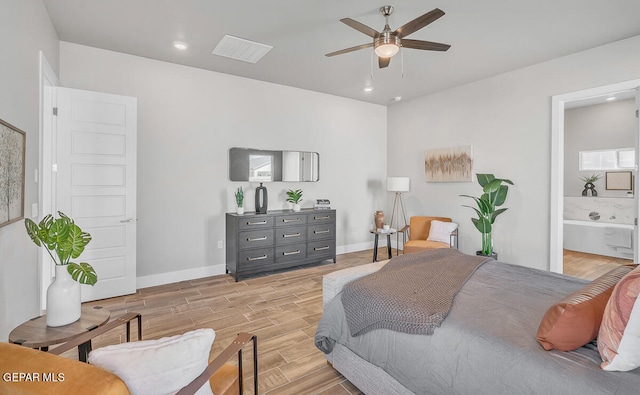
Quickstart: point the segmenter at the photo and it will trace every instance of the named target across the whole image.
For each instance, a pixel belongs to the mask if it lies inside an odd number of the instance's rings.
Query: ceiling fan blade
[[[340,21],[356,30],[357,30],[373,38],[375,38],[380,34],[377,31],[361,23],[350,18],[342,18],[344,19],[340,19]]]
[[[385,68],[389,65],[391,58],[386,58],[378,57],[379,64],[379,68]]]
[[[363,44],[358,46],[352,47],[337,51],[326,54],[324,55],[328,57],[329,57],[355,51],[362,49],[373,47],[373,43],[369,43],[367,44]]]
[[[441,10],[435,7],[435,9],[413,20],[398,28],[395,32],[399,38],[405,37],[423,28],[441,17],[446,14]]]
[[[424,50],[441,51],[447,51],[451,46],[451,45],[433,42],[427,41],[407,39],[402,39],[401,44],[402,42],[402,47],[407,48]]]

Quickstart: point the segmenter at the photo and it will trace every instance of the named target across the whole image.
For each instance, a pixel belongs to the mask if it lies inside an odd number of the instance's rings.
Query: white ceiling
[[[640,34],[640,0],[404,0],[390,3],[396,10],[388,19],[392,30],[437,7],[447,14],[408,38],[452,44],[448,52],[436,52],[405,49],[392,60],[388,69],[378,69],[376,59],[372,59],[372,48],[328,58],[325,53],[370,42],[367,36],[338,21],[348,16],[381,32],[385,21],[378,11],[385,3],[375,3],[368,0],[296,0],[241,0],[235,1],[195,0],[44,0],[60,40],[265,81],[386,105],[393,104],[393,97],[400,96],[406,100]],[[252,64],[212,55],[212,50],[225,34],[263,43],[274,47],[261,61]],[[176,40],[189,43],[188,51],[178,51],[171,45]],[[367,84],[375,89],[371,92],[362,91]]]

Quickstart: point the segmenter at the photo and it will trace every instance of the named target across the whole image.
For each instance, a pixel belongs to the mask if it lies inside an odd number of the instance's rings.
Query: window
[[[579,152],[579,171],[596,170],[635,169],[635,150],[632,148],[624,148],[622,149],[612,149],[604,150],[582,151]]]

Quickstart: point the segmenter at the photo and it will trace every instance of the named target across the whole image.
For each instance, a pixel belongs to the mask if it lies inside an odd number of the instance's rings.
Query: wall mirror
[[[319,178],[319,154],[315,152],[264,150],[249,148],[232,147],[229,151],[229,180],[234,181],[244,181],[267,182],[279,181],[294,182],[317,182]]]

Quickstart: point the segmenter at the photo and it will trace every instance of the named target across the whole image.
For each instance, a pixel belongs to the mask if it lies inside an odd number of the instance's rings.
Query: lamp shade
[[[408,192],[410,189],[410,177],[387,177],[387,191],[398,192]]]

